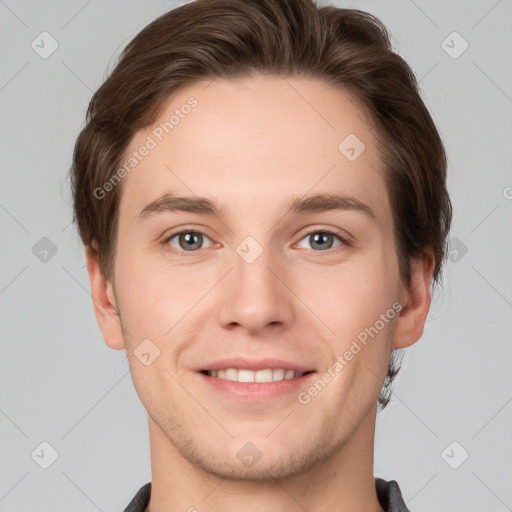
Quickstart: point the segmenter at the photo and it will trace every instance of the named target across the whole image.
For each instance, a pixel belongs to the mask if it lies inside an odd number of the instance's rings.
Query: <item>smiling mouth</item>
[[[263,383],[276,382],[286,380],[296,379],[308,374],[313,373],[313,371],[297,372],[293,370],[277,369],[263,369],[254,371],[246,369],[227,368],[216,371],[208,370],[201,370],[201,373],[208,376],[220,379],[245,383]]]

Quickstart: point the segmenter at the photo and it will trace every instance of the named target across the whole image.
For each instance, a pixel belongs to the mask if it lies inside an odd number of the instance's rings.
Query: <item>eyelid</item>
[[[185,225],[178,228],[172,229],[165,234],[164,237],[163,243],[166,243],[170,239],[177,235],[184,233],[199,233],[207,237],[212,238],[205,233],[210,230],[205,226],[194,227]]]
[[[339,228],[333,227],[313,227],[309,226],[303,229],[307,230],[301,236],[299,241],[305,238],[305,237],[314,233],[327,233],[332,234],[336,236],[343,242],[348,245],[354,244],[355,238],[346,231]],[[319,250],[315,252],[320,252]]]

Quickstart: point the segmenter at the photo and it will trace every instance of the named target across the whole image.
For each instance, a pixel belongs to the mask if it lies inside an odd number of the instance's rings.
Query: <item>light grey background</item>
[[[0,82],[1,156],[0,218],[1,240],[0,291],[1,336],[0,377],[0,512],[122,511],[139,487],[151,479],[146,413],[133,388],[125,355],[105,346],[93,312],[83,250],[73,226],[67,173],[76,136],[82,126],[88,101],[124,45],[149,22],[178,3],[170,1],[30,1],[0,0]],[[437,293],[422,340],[404,352],[404,365],[396,383],[393,400],[377,418],[375,475],[399,481],[407,505],[415,512],[458,510],[496,512],[512,511],[512,378],[510,368],[512,349],[512,170],[510,152],[512,137],[512,1],[376,0],[335,3],[339,6],[360,8],[379,16],[393,33],[395,49],[408,61],[421,81],[423,96],[445,143],[449,158],[449,187],[454,206],[452,254],[446,269],[444,287]],[[45,60],[30,45],[45,30],[58,42],[58,49]],[[50,239],[58,252],[44,255],[42,237]],[[464,42],[451,32],[457,31],[470,46],[455,59],[446,52],[459,53]],[[39,465],[50,460],[51,451],[47,441],[59,456],[46,470]],[[460,464],[465,450],[470,455],[456,470],[449,466]]]

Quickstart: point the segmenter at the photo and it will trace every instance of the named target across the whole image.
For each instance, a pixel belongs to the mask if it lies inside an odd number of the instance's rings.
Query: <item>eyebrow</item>
[[[348,210],[361,212],[375,220],[375,213],[368,205],[356,198],[345,194],[335,193],[337,194],[317,194],[304,197],[298,197],[293,199],[287,203],[288,208],[285,214],[294,213],[321,212],[337,210]],[[139,215],[139,221],[161,212],[189,212],[207,215],[212,215],[222,218],[222,207],[217,206],[215,202],[205,197],[193,196],[178,196],[172,193],[166,193],[148,204],[142,209]]]

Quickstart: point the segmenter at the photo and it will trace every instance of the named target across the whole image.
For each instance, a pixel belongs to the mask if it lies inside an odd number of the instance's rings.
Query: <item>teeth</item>
[[[277,381],[287,380],[299,377],[303,375],[303,373],[292,370],[278,369],[264,369],[255,371],[244,369],[229,368],[216,371],[209,370],[207,375],[231,381],[236,381],[245,383],[249,383],[253,382],[262,383]]]

